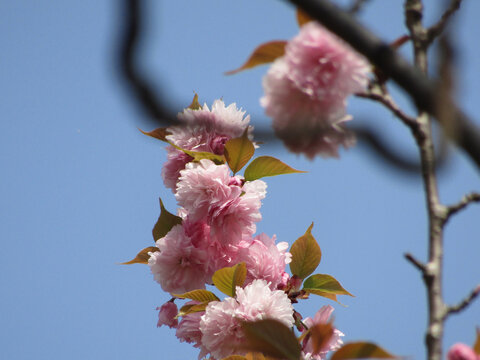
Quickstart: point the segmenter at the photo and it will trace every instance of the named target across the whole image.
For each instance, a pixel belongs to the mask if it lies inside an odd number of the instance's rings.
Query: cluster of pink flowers
[[[220,100],[216,100],[210,110],[206,105],[197,110],[185,109],[178,117],[185,125],[168,128],[166,138],[173,146],[167,147],[168,159],[162,171],[165,185],[171,188],[179,206],[177,214],[183,220],[155,243],[159,251],[149,253],[148,264],[155,279],[161,286],[163,290],[172,294],[174,298],[159,308],[158,326],[165,325],[176,329],[176,336],[183,342],[191,343],[200,349],[199,359],[209,354],[211,359],[219,360],[232,354],[242,354],[241,345],[245,340],[240,322],[274,318],[292,328],[295,322],[292,303],[285,289],[293,284],[295,278],[291,279],[285,268],[291,260],[287,242],[276,243],[276,237],[263,234],[255,235],[257,222],[261,219],[260,206],[266,194],[266,185],[262,180],[246,181],[241,175],[233,175],[227,164],[217,164],[207,158],[194,162],[192,158],[179,149],[207,152],[222,156],[227,141],[250,131],[249,120],[234,104],[227,106]],[[243,287],[237,287],[235,297],[228,297],[221,301],[211,301],[204,310],[183,314],[180,321],[174,295],[205,288],[212,283],[212,277],[216,270],[245,262],[247,273]],[[339,346],[341,333],[337,331],[331,341],[321,353],[313,355],[309,342],[303,343],[305,359],[321,359],[326,352]],[[313,320],[305,318],[305,324],[326,322],[333,308],[322,308]],[[199,305],[195,300],[185,305]]]
[[[365,59],[353,50],[350,46],[316,22],[312,21],[302,27],[299,35],[287,43],[284,56],[275,60],[263,81],[265,96],[260,100],[267,114],[273,118],[273,126],[277,134],[291,151],[304,154],[311,159],[317,154],[324,157],[338,157],[338,148],[342,146],[347,148],[355,144],[354,135],[345,128],[344,122],[352,118],[346,112],[346,98],[351,94],[365,90],[368,84],[369,66]]]
[[[165,138],[169,141],[182,149],[206,152],[210,152],[219,155],[224,155],[224,146],[227,141],[232,138],[240,137],[247,128],[250,134],[253,128],[249,126],[250,116],[244,117],[245,112],[238,109],[234,103],[226,107],[222,100],[217,100],[213,103],[211,111],[206,104],[200,109],[196,110],[187,108],[183,112],[178,114],[178,120],[183,124],[180,126],[173,126],[168,129],[170,134]],[[162,170],[162,176],[166,187],[170,188],[174,193],[176,190],[176,184],[180,175],[180,171],[184,169],[186,164],[192,160],[190,156],[172,146],[167,146],[168,159]]]

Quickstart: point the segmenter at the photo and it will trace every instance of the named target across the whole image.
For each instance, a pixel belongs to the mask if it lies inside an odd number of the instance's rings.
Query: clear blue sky
[[[0,256],[0,359],[196,359],[197,350],[178,342],[170,329],[156,329],[156,308],[168,299],[144,265],[121,266],[116,263],[130,259],[140,249],[153,244],[150,231],[158,215],[158,196],[174,212],[175,202],[172,194],[163,187],[160,172],[166,154],[161,143],[140,134],[136,127],[151,128],[136,108],[115,71],[114,55],[120,19],[117,1],[4,1],[0,1],[0,198],[0,234],[2,241]],[[287,153],[282,147],[265,145],[258,153],[273,155],[308,173],[267,179],[268,193],[262,208],[264,220],[258,224],[258,231],[277,235],[279,241],[293,242],[314,221],[313,233],[323,249],[323,260],[317,272],[334,275],[356,298],[342,298],[345,308],[335,304],[335,323],[349,341],[364,339],[377,342],[397,354],[424,358],[423,334],[426,321],[425,293],[419,273],[403,259],[403,252],[411,252],[421,259],[426,259],[426,220],[421,181],[381,165],[362,145],[342,153],[341,160],[307,160]],[[207,104],[222,96],[226,103],[235,102],[252,115],[253,124],[269,124],[259,104],[264,67],[226,78],[222,72],[238,67],[254,47],[263,41],[292,38],[297,32],[293,9],[281,1],[180,0],[176,1],[149,1],[149,35],[142,50],[143,62],[152,81],[162,87],[167,102],[178,111],[190,102],[195,90]],[[480,281],[480,206],[473,206],[450,223],[446,232],[445,298],[456,303]],[[465,1],[458,22],[459,104],[479,122],[480,60],[478,41],[480,2]],[[417,153],[407,130],[378,105],[353,99],[349,107],[357,122],[377,126],[392,145],[409,156]],[[441,198],[448,202],[456,201],[466,192],[480,189],[479,173],[464,156],[454,150],[450,163],[440,178]],[[404,33],[401,0],[372,1],[361,18],[388,41]],[[464,313],[447,321],[446,347],[458,341],[473,343],[475,326],[480,326],[480,300]],[[329,300],[314,297],[299,308],[304,316],[311,315]],[[427,22],[439,13],[433,0],[427,2]],[[409,105],[399,92],[395,94],[402,104]]]

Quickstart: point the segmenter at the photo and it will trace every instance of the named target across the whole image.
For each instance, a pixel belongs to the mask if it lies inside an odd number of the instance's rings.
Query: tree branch
[[[445,222],[453,215],[467,207],[470,204],[474,202],[480,202],[480,193],[477,193],[473,192],[471,193],[466,195],[456,204],[447,207]]]
[[[354,94],[358,97],[370,99],[378,102],[384,105],[388,109],[399,119],[408,127],[413,131],[418,127],[416,121],[416,119],[404,113],[400,108],[395,102],[389,93],[383,92],[379,89],[379,86],[372,87],[368,92]]]
[[[322,23],[325,27],[342,38],[383,72],[407,92],[419,109],[425,111],[438,118],[438,112],[437,82],[430,80],[418,69],[410,65],[385,42],[357,22],[351,15],[337,7],[327,0],[288,0],[293,4],[297,6]],[[464,150],[480,169],[480,129],[451,101],[450,106],[454,115],[455,132],[445,132],[460,148]]]
[[[430,27],[427,31],[427,39],[428,43],[430,43],[443,32],[443,31],[452,15],[459,9],[462,2],[462,0],[451,0],[450,5],[446,10],[439,21],[435,24]]]
[[[423,274],[421,275],[425,275],[426,271],[426,266],[418,260],[411,254],[409,253],[407,253],[403,255],[406,259],[407,260]]]
[[[458,304],[454,306],[451,306],[447,307],[445,314],[445,318],[452,314],[457,313],[462,311],[472,303],[480,294],[480,285],[476,285],[478,286],[472,290],[469,295],[468,295]]]

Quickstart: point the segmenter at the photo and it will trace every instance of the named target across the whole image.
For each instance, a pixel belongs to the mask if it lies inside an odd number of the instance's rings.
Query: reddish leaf
[[[152,230],[152,234],[155,241],[159,239],[164,237],[171,229],[174,226],[182,223],[182,219],[178,216],[174,215],[166,210],[161,199],[159,198],[160,205],[161,211],[160,215],[157,221]]]
[[[254,154],[255,148],[252,142],[248,138],[248,129],[246,129],[242,137],[228,140],[225,145],[225,157],[230,168],[234,174],[241,170]]]
[[[250,68],[256,67],[256,66],[272,62],[277,58],[284,55],[285,49],[286,41],[272,41],[260,45],[256,48],[244,64],[240,68],[224,73],[227,75],[231,75]]]
[[[477,328],[476,331],[476,340],[474,345],[473,346],[473,350],[474,350],[476,354],[480,355],[480,328]]]
[[[137,254],[135,258],[127,262],[120,263],[123,265],[126,265],[138,263],[143,264],[148,264],[148,260],[150,257],[149,252],[155,252],[160,250],[156,247],[148,247],[143,249]]]
[[[302,10],[297,8],[296,16],[297,22],[300,27],[307,23],[311,21],[314,21],[314,19],[307,14]]]
[[[313,348],[313,354],[318,354],[322,350],[332,337],[334,333],[334,329],[331,323],[318,323],[308,329],[310,338],[312,342]]]
[[[140,129],[138,130],[141,132],[145,135],[158,139],[162,141],[167,142],[166,137],[169,133],[167,130],[167,128],[158,128],[150,132],[146,132]]]
[[[302,279],[306,278],[309,275],[317,268],[321,260],[321,250],[317,242],[311,233],[313,226],[313,222],[304,235],[297,239],[292,245],[290,251],[292,255],[292,260],[290,264],[291,273]]]
[[[293,332],[288,327],[278,320],[269,319],[260,320],[258,321],[241,323],[245,334],[246,342],[241,346],[246,350],[263,353],[265,355],[280,359],[299,360],[301,353],[301,347]]]
[[[377,345],[373,343],[363,342],[357,342],[355,343],[348,343],[343,346],[338,350],[331,356],[331,360],[363,359],[394,359],[398,357],[391,354],[382,348]]]
[[[195,93],[194,97],[191,103],[188,107],[190,109],[194,110],[198,110],[202,108],[202,107],[198,100],[198,94]]]

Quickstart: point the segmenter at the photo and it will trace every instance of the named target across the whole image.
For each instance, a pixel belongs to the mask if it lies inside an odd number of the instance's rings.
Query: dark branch
[[[381,69],[384,74],[393,80],[408,93],[418,108],[431,114],[437,118],[439,117],[438,111],[437,82],[430,80],[417,68],[409,64],[386,43],[357,22],[351,15],[337,7],[327,0],[288,0],[319,21],[331,31],[341,37],[360,53],[364,55],[372,64]],[[474,124],[452,102],[451,107],[456,119],[454,134],[450,131],[446,132],[458,146],[464,150],[480,169],[480,129]]]
[[[424,275],[426,274],[426,266],[418,260],[411,254],[410,253],[406,253],[405,255],[404,253],[404,257],[411,263]]]
[[[123,0],[121,16],[123,26],[121,35],[117,63],[122,77],[128,86],[132,95],[139,107],[147,116],[148,120],[153,120],[152,125],[156,127],[177,125],[178,121],[171,110],[164,105],[160,92],[142,72],[138,60],[140,44],[144,37],[145,1],[141,0]],[[384,160],[384,163],[408,174],[419,174],[420,164],[416,159],[407,158],[389,147],[390,142],[384,140],[385,136],[381,134],[376,130],[361,126],[351,128],[356,134],[361,144],[365,145],[380,159]],[[257,140],[265,141],[270,145],[279,144],[278,140],[269,126],[261,126],[255,125],[255,135]],[[443,165],[445,156],[440,155],[438,163]]]
[[[144,19],[143,8],[138,0],[123,0],[123,11],[122,16],[124,25],[123,34],[121,35],[120,52],[119,60],[122,73],[131,89],[131,92],[148,116],[156,120],[159,124],[167,126],[173,124],[177,121],[174,115],[168,110],[162,106],[161,98],[158,94],[158,90],[154,92],[152,84],[150,84],[146,77],[142,75],[137,62],[137,57],[140,40],[143,30]]]

